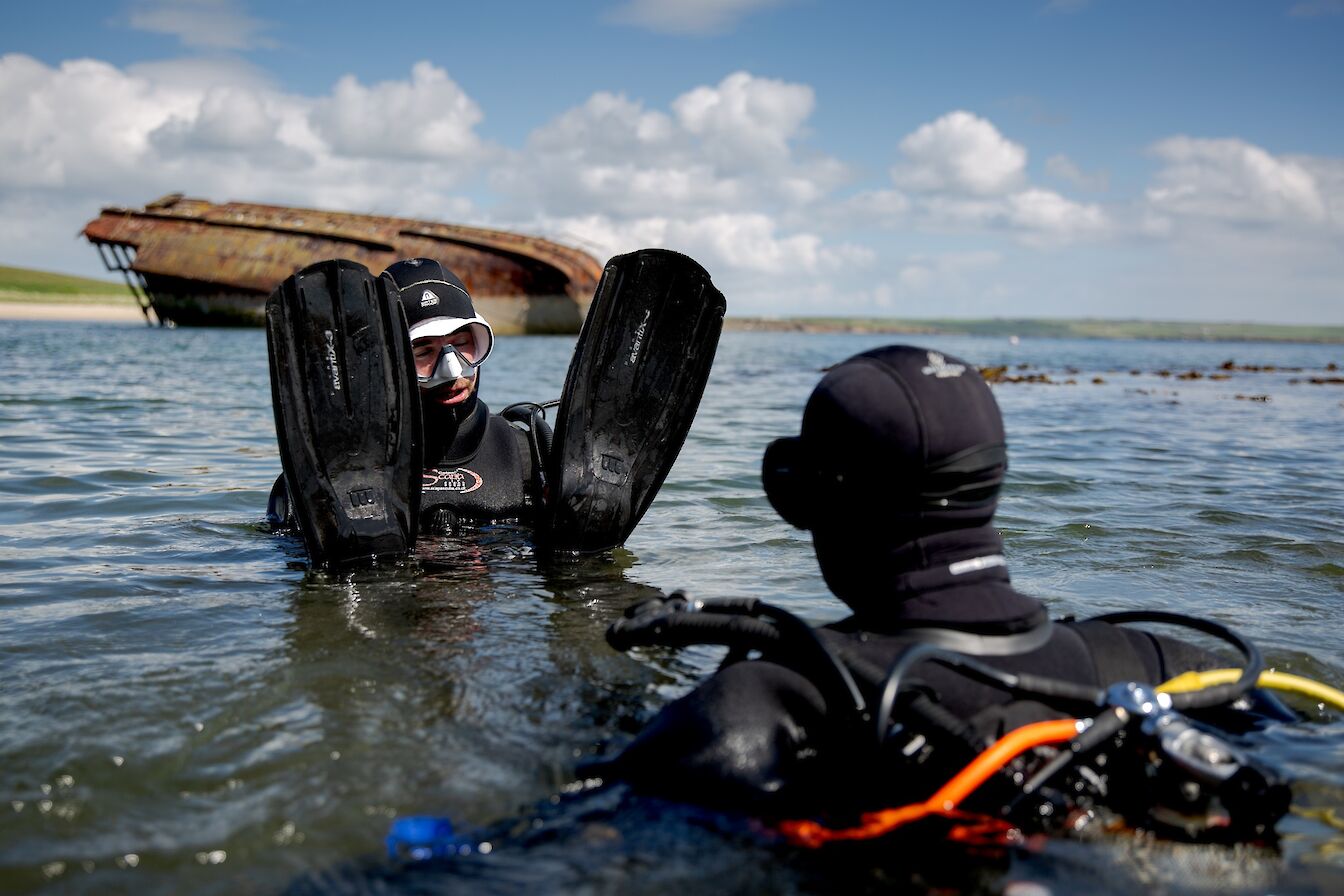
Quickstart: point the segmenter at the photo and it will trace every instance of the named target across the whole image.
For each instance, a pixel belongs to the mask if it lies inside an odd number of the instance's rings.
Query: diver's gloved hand
[[[421,517],[421,528],[426,534],[437,535],[451,534],[457,530],[460,521],[458,515],[450,508],[446,506],[438,506],[426,510]]]
[[[666,706],[615,759],[605,765],[603,776],[624,781],[638,790],[670,798],[740,811],[782,812],[809,811],[820,803],[811,789],[817,781],[830,787],[843,777],[812,771],[826,757],[849,757],[845,751],[827,749],[834,726],[828,724],[825,702],[816,687],[797,672],[764,660],[736,664],[709,678],[689,694]],[[830,805],[843,805],[847,797],[829,792]]]

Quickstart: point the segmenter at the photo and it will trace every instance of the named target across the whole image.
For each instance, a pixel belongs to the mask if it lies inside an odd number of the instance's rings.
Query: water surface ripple
[[[714,667],[716,650],[617,655],[602,640],[606,624],[632,601],[680,588],[701,596],[761,596],[818,621],[842,615],[817,572],[807,537],[775,518],[759,489],[759,456],[770,439],[796,430],[802,404],[824,367],[889,339],[859,335],[727,334],[687,447],[651,511],[626,548],[600,560],[545,563],[523,532],[507,525],[423,545],[417,562],[343,575],[306,572],[300,545],[266,532],[261,515],[277,465],[263,332],[14,322],[0,336],[0,891],[209,893],[453,888],[676,892],[714,880],[720,890],[816,891],[877,888],[892,877],[786,861],[746,837],[718,835],[702,816],[629,822],[630,809],[613,809],[605,827],[540,815],[574,775],[576,760],[621,743],[664,702]],[[1007,340],[924,337],[922,342],[981,364],[1046,371],[1057,384],[998,384],[1013,462],[999,518],[1016,583],[1065,615],[1149,607],[1213,616],[1258,639],[1274,665],[1344,687],[1344,462],[1344,387],[1301,382],[1311,373],[1236,370],[1226,379],[1161,377],[1158,371],[1215,373],[1224,361],[1321,371],[1344,358],[1338,346]],[[1156,848],[1137,859],[1132,843],[1058,844],[957,885],[996,893],[1016,879],[1110,892],[1150,884],[1172,891],[1222,889],[1328,890],[1342,882],[1337,823],[1344,800],[1344,724],[1317,711],[1321,721],[1254,734],[1252,746],[1295,780],[1297,810],[1283,823],[1283,853],[1231,878],[1208,871],[1222,859]],[[552,845],[476,857],[440,874],[385,879],[376,860],[390,819],[414,813],[448,814],[466,827],[533,815]],[[502,338],[483,376],[490,405],[558,396],[573,338]]]

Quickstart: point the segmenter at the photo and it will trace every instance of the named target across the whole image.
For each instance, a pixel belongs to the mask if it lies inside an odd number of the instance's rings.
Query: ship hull
[[[479,310],[500,333],[577,333],[601,273],[601,264],[586,252],[533,236],[452,224],[232,202],[218,205],[173,194],[139,209],[107,208],[84,228],[84,234],[98,249],[108,269],[120,271],[144,308],[153,312],[160,322],[183,326],[263,326],[265,300],[276,285],[296,271],[318,261],[337,258],[353,260],[378,273],[400,258],[432,257],[458,275],[468,287]]]

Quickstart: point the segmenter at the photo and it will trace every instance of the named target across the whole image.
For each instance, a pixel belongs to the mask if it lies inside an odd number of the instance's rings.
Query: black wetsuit
[[[806,662],[788,663],[757,659],[729,664],[687,695],[665,707],[603,773],[660,795],[729,808],[766,812],[863,811],[925,797],[977,754],[964,738],[949,738],[935,726],[927,730],[933,757],[903,774],[890,755],[876,751],[872,727],[851,725],[842,694],[828,694]],[[1156,685],[1182,672],[1228,666],[1228,661],[1187,642],[1128,627],[1095,622],[1049,622],[1043,604],[1012,589],[1005,566],[993,566],[964,575],[969,580],[952,583],[945,565],[913,569],[894,577],[895,584],[924,580],[926,586],[899,603],[875,602],[870,606],[894,609],[890,614],[860,613],[817,630],[822,642],[853,671],[869,707],[878,705],[875,686],[905,646],[947,635],[965,640],[964,647],[1027,644],[1026,650],[1004,655],[976,655],[977,661],[1016,673],[1030,673],[1099,688],[1127,680]],[[1029,722],[1070,717],[1065,713],[1037,701],[1020,699],[939,664],[926,662],[916,666],[909,677],[913,692],[924,697],[904,721],[916,729],[932,712],[984,745]],[[1278,718],[1292,718],[1279,703],[1260,694],[1258,710]],[[971,621],[976,606],[1000,613],[993,623]],[[1231,710],[1209,714],[1221,723]]]
[[[421,502],[422,527],[437,531],[449,529],[459,521],[482,523],[508,521],[532,522],[541,503],[532,445],[528,433],[497,415],[491,415],[485,403],[473,398],[474,405],[459,424],[445,426],[436,414],[426,413],[426,430],[434,432],[427,440]]]
[[[421,505],[421,529],[433,533],[449,532],[460,523],[485,523],[509,521],[533,522],[541,502],[536,456],[528,432],[489,412],[488,407],[474,395],[459,409],[424,408],[426,437]],[[295,526],[284,476],[276,479],[268,503],[267,520],[274,527]]]

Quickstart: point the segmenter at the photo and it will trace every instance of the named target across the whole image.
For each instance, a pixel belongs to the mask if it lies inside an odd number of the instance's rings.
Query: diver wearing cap
[[[423,424],[423,480],[420,504],[421,528],[433,532],[451,531],[459,522],[531,521],[541,503],[539,469],[546,422],[537,413],[523,427],[493,414],[479,397],[480,368],[492,352],[494,338],[490,324],[476,311],[466,287],[458,277],[433,259],[415,258],[395,262],[384,272],[394,280],[406,318],[418,381]],[[288,495],[282,475],[273,487],[266,517],[275,526],[289,518]]]
[[[479,396],[480,368],[493,350],[493,329],[474,309],[469,293],[461,280],[434,260],[417,258],[396,262],[385,271],[395,280],[407,319],[421,395],[425,441],[421,516],[433,530],[450,529],[458,519],[477,522],[532,519],[541,502],[534,463],[538,458],[527,433],[491,412]],[[539,419],[532,426],[545,426]]]
[[[764,453],[762,479],[767,498],[787,522],[811,532],[818,562],[829,589],[853,611],[847,619],[815,629],[758,601],[696,601],[677,594],[659,606],[634,606],[607,634],[612,645],[715,643],[733,648],[721,669],[687,695],[670,704],[599,774],[674,798],[763,812],[867,811],[929,796],[940,781],[1006,732],[1030,722],[1068,717],[1052,701],[1015,695],[991,675],[969,675],[955,666],[921,660],[891,674],[902,683],[893,694],[881,695],[890,670],[915,647],[945,657],[966,657],[964,665],[1063,682],[1062,690],[1088,693],[1116,682],[1163,682],[1182,672],[1216,666],[1215,655],[1185,642],[1103,622],[1051,621],[1042,602],[1013,589],[993,517],[1007,464],[1004,428],[996,401],[974,365],[922,348],[895,346],[862,353],[830,369],[806,402],[800,435],[774,441]]]

